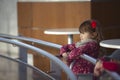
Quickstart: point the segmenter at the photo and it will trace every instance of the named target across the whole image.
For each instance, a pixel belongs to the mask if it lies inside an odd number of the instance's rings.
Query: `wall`
[[[61,44],[67,44],[67,35],[50,35],[44,34],[44,30],[52,28],[74,28],[78,28],[81,22],[87,19],[90,19],[91,17],[91,13],[90,6],[91,8],[90,2],[18,2],[18,16],[19,34],[24,36],[31,37],[38,39],[39,39],[51,42]],[[33,52],[30,53],[33,53],[34,59],[34,65],[39,68],[46,72],[49,71],[49,60],[46,58],[42,56],[38,55]],[[42,46],[40,46],[36,44],[33,44],[38,47],[46,50],[52,54],[55,55],[59,54],[59,50],[54,49]],[[79,40],[79,35],[74,35],[74,42],[75,42]]]
[[[9,34],[14,35],[18,35],[17,19],[17,0],[0,0],[0,33]],[[9,55],[14,54],[16,54],[18,50],[16,49],[18,48],[15,48],[11,47],[11,45],[0,43],[0,45],[3,47],[0,47],[0,52],[3,53],[8,52]]]
[[[120,2],[119,0],[113,1],[115,0],[111,0],[111,1],[94,2],[94,0],[91,4],[91,12],[92,12],[91,14],[92,18],[97,19],[101,22],[102,29],[103,33],[104,39],[109,39],[120,38],[120,8],[119,10],[120,6],[119,4]],[[106,48],[108,52],[107,53],[107,54],[112,53],[112,51],[115,49]]]
[[[63,36],[49,35],[44,34],[44,30],[46,29],[53,28],[66,28],[70,27],[70,28],[74,27],[78,28],[81,22],[87,19],[96,19],[100,21],[102,25],[103,35],[106,38],[104,39],[119,38],[120,36],[119,32],[120,30],[120,23],[119,25],[120,19],[120,7],[119,2],[115,2],[112,0],[108,1],[98,0],[92,0],[92,2],[58,2],[23,2],[18,2],[18,16],[19,34],[21,35],[35,38],[60,44],[66,44],[67,42],[67,36]],[[46,72],[49,71],[49,60],[42,56],[36,55],[34,52],[34,65]],[[55,55],[59,53],[59,50],[57,50],[35,44],[35,46],[42,48]],[[79,39],[79,35],[74,35],[74,42],[78,41]],[[110,52],[111,54],[111,51],[108,50],[108,54]],[[43,63],[44,62],[46,63]]]

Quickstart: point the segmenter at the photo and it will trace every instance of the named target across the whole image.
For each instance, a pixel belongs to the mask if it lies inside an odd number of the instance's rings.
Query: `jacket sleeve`
[[[75,44],[66,44],[68,45],[63,45],[60,50],[60,55],[64,54],[63,53],[72,51],[75,47]]]
[[[120,64],[113,62],[110,61],[110,58],[109,58],[105,56],[106,57],[100,57],[102,58],[98,59],[102,61],[103,68],[110,71],[119,72],[120,74],[120,67],[119,69],[120,65]]]
[[[86,43],[86,44],[77,48],[75,48],[70,52],[70,54],[68,55],[68,59],[76,59],[80,57],[80,55],[82,55],[82,54],[87,54],[91,56],[93,56],[96,55],[94,52],[96,51],[98,51],[98,44],[96,42],[88,42],[88,43]],[[98,55],[98,54],[97,55]]]
[[[103,64],[103,68],[107,70],[116,72],[120,70],[120,68],[119,70],[120,64],[118,64],[114,62],[110,62],[106,61],[108,62],[104,61]]]

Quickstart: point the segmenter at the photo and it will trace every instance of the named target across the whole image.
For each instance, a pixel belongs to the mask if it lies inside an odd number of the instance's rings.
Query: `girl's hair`
[[[100,23],[96,20],[87,20],[85,21],[80,25],[79,30],[80,33],[88,32],[92,33],[96,32],[97,34],[94,39],[98,42],[101,42],[99,41],[103,40],[103,35],[102,37],[101,28],[100,30],[101,26]]]

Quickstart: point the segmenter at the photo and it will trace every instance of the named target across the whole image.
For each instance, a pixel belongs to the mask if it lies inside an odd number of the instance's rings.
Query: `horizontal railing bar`
[[[38,52],[38,54],[40,54],[44,56],[49,58],[51,60],[58,64],[60,67],[61,68],[64,70],[71,80],[77,80],[76,76],[75,76],[71,70],[66,66],[68,65],[66,65],[59,59],[50,53],[39,48],[35,47],[31,45],[26,44],[17,40],[12,40],[4,38],[0,38],[0,41],[3,42],[4,42],[12,44],[23,47],[30,49],[36,52]]]
[[[45,75],[47,77],[51,78],[52,80],[56,80],[55,79],[47,74],[41,70],[37,68],[26,63],[20,60],[11,58],[11,57],[6,56],[2,55],[0,55],[0,57],[13,61],[18,63],[26,65],[26,66],[31,68],[35,70],[36,72],[40,72],[40,74]]]
[[[96,59],[93,58],[85,54],[81,55],[80,57],[94,64],[96,63]]]
[[[22,36],[16,36],[5,34],[0,34],[0,37],[2,37],[10,39],[14,39],[26,41],[34,43],[36,43],[46,46],[52,47],[58,49],[62,48],[61,47],[61,45],[50,42],[45,41],[33,38],[30,38]]]
[[[32,38],[25,37],[21,36],[13,36],[4,34],[0,34],[0,37],[3,37],[13,39],[25,40],[26,41],[33,42],[44,45],[55,48],[60,49],[62,45],[57,44],[45,41]],[[80,56],[82,58],[89,61],[90,62],[94,64],[96,63],[96,59],[93,58],[85,54],[84,54]],[[106,71],[106,72],[112,76],[112,77],[116,79],[117,78],[118,79],[119,78],[120,80],[120,74],[119,76],[116,72]]]

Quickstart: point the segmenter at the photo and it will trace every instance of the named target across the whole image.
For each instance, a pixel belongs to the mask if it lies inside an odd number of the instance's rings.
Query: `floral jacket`
[[[69,44],[62,46],[62,48],[60,50],[60,55],[61,55],[65,52],[69,52],[67,59],[68,66],[70,66],[70,65],[74,60],[74,66],[73,64],[72,70],[76,75],[80,73],[86,74],[87,73],[93,73],[94,65],[88,61],[87,61],[84,59],[80,58],[80,55],[85,54],[86,54],[94,58],[98,58],[99,52],[99,44],[94,40],[88,40],[84,42],[79,42],[74,44],[73,42],[73,44]]]

